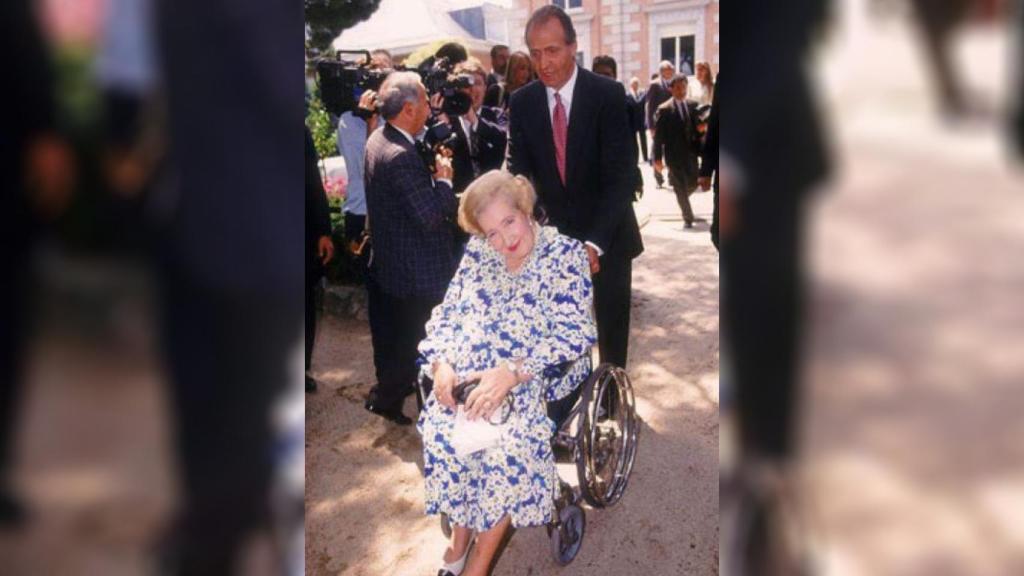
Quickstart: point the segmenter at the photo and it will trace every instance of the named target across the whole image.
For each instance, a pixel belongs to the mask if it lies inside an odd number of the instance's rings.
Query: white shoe
[[[463,556],[459,559],[451,563],[443,562],[442,566],[438,572],[438,576],[460,576],[464,569],[471,548],[473,543],[472,539],[467,546]]]

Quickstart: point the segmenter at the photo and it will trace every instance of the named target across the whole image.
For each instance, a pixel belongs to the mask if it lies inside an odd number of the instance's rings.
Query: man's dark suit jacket
[[[369,225],[371,229],[373,248],[371,272],[383,291],[395,297],[443,297],[456,268],[453,252],[453,224],[457,208],[457,201],[448,183],[433,182],[430,171],[412,143],[399,131],[388,123],[369,136],[366,148],[365,173]]]
[[[700,176],[705,177],[711,177],[718,169],[719,127],[719,99],[718,80],[716,77],[716,89],[714,95],[709,118],[707,131],[701,154],[702,160],[700,171]]]
[[[505,131],[496,124],[497,114],[486,108],[480,114],[476,130],[477,138],[477,163],[480,175],[493,169],[499,169],[504,161],[506,153],[507,137]],[[473,165],[467,140],[467,135],[459,120],[453,122],[457,136],[457,140],[452,151],[453,183],[454,192],[463,192],[474,179]]]
[[[665,84],[660,75],[657,79],[651,82],[646,93],[646,120],[648,128],[655,128],[655,114],[659,106],[671,97],[671,93],[669,88]]]
[[[539,81],[533,81],[511,95],[508,168],[513,174],[524,175],[533,182],[540,202],[550,221],[561,232],[578,240],[594,242],[608,256],[635,258],[644,250],[632,204],[634,176],[630,143],[635,140],[630,130],[626,112],[625,93],[621,84],[577,67],[577,77],[569,116],[566,153],[566,185],[562,184],[556,164],[551,118],[545,86]]]
[[[719,143],[719,92],[719,79],[716,77],[716,88],[711,108],[706,136],[702,150],[700,172],[700,176],[710,178],[718,171],[719,157],[718,153]],[[714,181],[713,215],[710,233],[712,241],[716,248],[720,247],[719,238],[719,181],[717,176]]]
[[[687,119],[682,118],[672,98],[659,106],[656,116],[653,154],[655,161],[663,161],[678,176],[683,176],[688,187],[695,186],[698,173],[698,165],[697,161],[700,150],[700,135],[697,130],[697,106],[695,102],[686,100]]]
[[[825,177],[829,170],[828,151],[805,67],[806,55],[813,40],[825,21],[831,3],[814,0],[795,0],[782,6],[771,3],[746,2],[730,23],[734,41],[723,49],[723,57],[743,80],[743,89],[725,93],[724,105],[730,109],[730,119],[722,136],[723,147],[744,173],[752,194],[787,194],[802,195]],[[764,46],[772,46],[773,66],[763,65]],[[771,185],[772,190],[756,189],[755,182]]]
[[[640,90],[635,97],[627,90],[627,104],[629,108],[629,118],[632,131],[640,131],[644,129],[646,125],[646,112],[645,108],[646,100],[646,91]]]
[[[315,282],[322,273],[322,267],[318,252],[318,243],[320,238],[324,236],[330,236],[331,230],[329,209],[318,165],[318,158],[313,139],[307,127],[305,134],[305,234],[306,271],[307,282],[311,281]]]
[[[298,180],[304,172],[304,158],[297,145],[302,133],[304,84],[301,71],[295,72],[291,62],[301,61],[304,49],[297,41],[303,9],[280,2],[257,7],[246,3],[208,3],[197,0],[156,1],[154,19],[158,28],[160,63],[167,103],[169,150],[178,197],[172,225],[173,251],[177,262],[201,285],[226,291],[256,291],[283,295],[297,306],[301,301],[304,285],[303,259],[304,209],[296,199]]]
[[[26,257],[28,252],[27,243],[34,229],[33,218],[24,188],[26,147],[32,137],[53,129],[55,124],[55,112],[52,77],[48,53],[33,10],[34,2],[27,0],[8,0],[0,4],[0,46],[8,57],[5,86],[10,105],[5,108],[3,126],[0,130],[0,223],[7,240],[0,242],[0,253],[4,267],[11,263],[5,258],[16,253],[19,258]]]

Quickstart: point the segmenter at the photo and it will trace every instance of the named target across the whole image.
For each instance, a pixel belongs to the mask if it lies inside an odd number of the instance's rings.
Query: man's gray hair
[[[659,65],[659,70],[672,69],[674,70],[674,66],[672,62],[667,60],[663,60]]]
[[[385,120],[391,120],[400,113],[407,102],[415,105],[420,102],[420,96],[421,82],[420,77],[417,73],[409,71],[394,72],[389,75],[382,86],[379,94],[380,104],[379,112]]]

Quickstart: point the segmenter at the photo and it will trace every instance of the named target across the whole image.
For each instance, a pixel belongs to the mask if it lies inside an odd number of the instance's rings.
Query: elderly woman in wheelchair
[[[582,382],[592,383],[589,355],[597,333],[592,317],[592,284],[584,245],[532,219],[535,195],[528,180],[494,170],[480,177],[464,192],[459,211],[459,224],[473,235],[442,304],[434,309],[420,348],[423,370],[421,394],[425,401],[417,426],[423,438],[427,514],[441,514],[446,527],[452,531],[438,576],[486,575],[507,528],[546,524],[560,535],[561,548],[572,547],[573,557],[583,530],[581,517],[571,535],[559,522],[559,510],[580,500],[558,479],[552,442],[560,423],[549,418],[549,411],[562,413],[557,419],[586,419],[581,409],[572,407]],[[620,411],[632,418],[632,392],[623,388]],[[566,442],[575,443],[576,436],[566,435]],[[574,454],[583,448],[569,447]]]

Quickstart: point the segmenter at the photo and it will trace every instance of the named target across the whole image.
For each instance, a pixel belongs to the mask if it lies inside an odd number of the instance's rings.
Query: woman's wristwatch
[[[521,374],[520,369],[518,363],[514,360],[508,360],[505,364],[506,369],[513,373],[516,383],[520,382]]]

